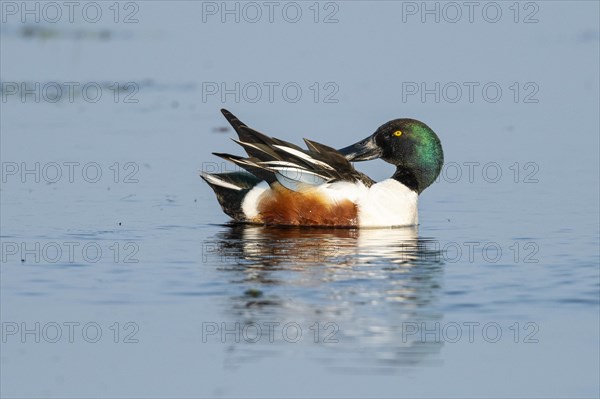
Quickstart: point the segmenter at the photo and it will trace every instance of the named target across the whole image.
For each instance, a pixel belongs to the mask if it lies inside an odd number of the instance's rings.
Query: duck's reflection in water
[[[442,258],[434,240],[418,236],[417,228],[374,229],[279,228],[258,226],[236,225],[226,227],[204,246],[204,255],[209,264],[217,264],[219,269],[230,274],[229,280],[236,289],[227,306],[225,318],[242,330],[240,344],[232,345],[233,364],[278,350],[295,338],[299,326],[303,334],[302,343],[312,346],[320,360],[337,367],[362,370],[368,366],[391,368],[398,366],[436,363],[436,355],[443,345],[437,331],[423,331],[434,329],[443,316],[437,306],[442,284]],[[256,339],[258,328],[262,329],[263,338]],[[269,323],[280,323],[269,331]],[[281,330],[290,325],[288,331]],[[250,345],[242,345],[257,340]]]

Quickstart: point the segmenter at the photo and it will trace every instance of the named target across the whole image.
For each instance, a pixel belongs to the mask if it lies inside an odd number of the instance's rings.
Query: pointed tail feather
[[[246,217],[243,211],[242,206],[243,200],[250,190],[260,183],[261,179],[247,172],[238,172],[209,174],[201,171],[200,176],[206,181],[213,190],[224,212],[236,221],[245,221]]]

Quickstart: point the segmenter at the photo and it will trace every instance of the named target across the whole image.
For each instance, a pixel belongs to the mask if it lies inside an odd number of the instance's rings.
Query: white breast
[[[418,194],[396,180],[392,179],[387,179],[368,188],[361,183],[339,182],[324,185],[319,188],[333,201],[349,200],[357,204],[359,217],[359,227],[366,227],[414,226],[418,224]]]
[[[359,210],[359,227],[411,226],[418,224],[418,194],[396,180],[392,179],[387,179],[372,186],[358,199],[357,203]]]

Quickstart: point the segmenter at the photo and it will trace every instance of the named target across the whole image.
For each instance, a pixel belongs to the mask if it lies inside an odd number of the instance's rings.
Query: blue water
[[[122,2],[117,19],[110,3],[101,3],[102,19],[90,24],[76,10],[72,24],[65,9],[59,22],[52,23],[53,10],[40,8],[39,24],[29,15],[22,24],[19,3],[2,3],[0,156],[2,160],[0,306],[1,314],[0,395],[4,397],[599,397],[599,295],[599,7],[597,2],[531,2],[498,4],[503,14],[495,24],[492,6],[480,3],[469,23],[467,7],[454,24],[455,11],[442,3],[427,2],[440,16],[423,14],[421,2],[334,2],[318,4],[299,3],[302,15],[294,24],[293,3],[277,3],[271,23],[263,4],[259,21],[245,3],[227,3],[234,14],[222,14],[222,2]],[[389,230],[267,228],[229,225],[209,187],[198,176],[198,171],[233,170],[210,152],[241,153],[218,110],[224,106],[260,131],[300,144],[304,136],[339,148],[364,138],[387,120],[406,116],[422,120],[436,130],[444,146],[446,165],[439,180],[421,195],[419,227]],[[388,178],[393,168],[380,160],[355,165],[376,179]],[[75,82],[73,99],[63,82]],[[98,87],[103,97],[91,100]],[[58,86],[63,95],[53,103]]]

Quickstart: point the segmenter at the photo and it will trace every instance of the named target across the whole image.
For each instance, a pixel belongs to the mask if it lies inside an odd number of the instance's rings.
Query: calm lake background
[[[153,1],[80,3],[73,7],[3,1],[0,49],[1,95],[1,317],[0,395],[7,398],[62,397],[599,397],[599,364],[599,3],[594,1],[476,2],[472,9],[462,3],[367,1],[242,3]],[[219,110],[224,107],[258,130],[298,144],[306,137],[338,148],[354,143],[390,119],[409,117],[425,121],[442,139],[446,164],[438,182],[421,194],[419,228],[373,230],[289,229],[231,226],[198,171],[235,170],[210,152],[242,153]],[[356,165],[378,181],[391,175],[392,167],[380,160]]]

